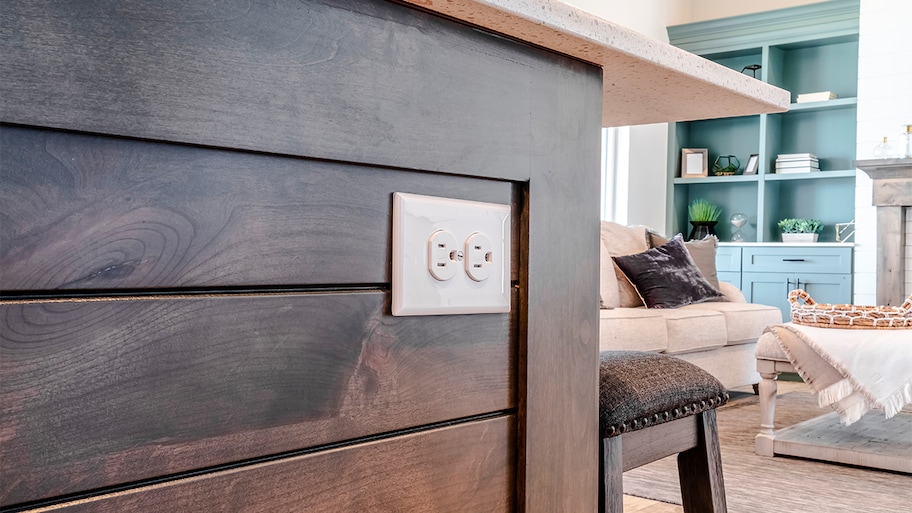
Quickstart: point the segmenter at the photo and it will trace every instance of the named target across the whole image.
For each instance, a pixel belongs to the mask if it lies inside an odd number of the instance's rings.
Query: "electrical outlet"
[[[510,250],[511,246],[510,205],[505,205],[426,196],[396,192],[393,199],[392,292],[392,314],[397,316],[510,312]]]
[[[463,259],[463,255],[459,249],[457,241],[451,233],[445,230],[437,230],[432,234],[428,240],[428,270],[434,278],[440,281],[445,281],[454,277],[458,269],[459,261]]]
[[[475,232],[466,239],[464,255],[466,274],[473,280],[477,282],[482,282],[489,278],[491,270],[494,266],[493,251],[493,246],[491,240],[483,233]]]

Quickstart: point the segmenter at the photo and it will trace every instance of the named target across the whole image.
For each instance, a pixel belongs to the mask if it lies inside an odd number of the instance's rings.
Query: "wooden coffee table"
[[[762,456],[787,455],[819,460],[908,473],[912,473],[912,412],[905,410],[886,420],[882,411],[872,410],[857,421],[848,426],[842,425],[836,412],[829,413],[777,430],[774,424],[775,406],[778,386],[776,381],[780,373],[797,371],[783,353],[780,360],[767,356],[757,357],[757,369],[762,378],[758,388],[761,414],[759,434],[755,437],[755,453]]]

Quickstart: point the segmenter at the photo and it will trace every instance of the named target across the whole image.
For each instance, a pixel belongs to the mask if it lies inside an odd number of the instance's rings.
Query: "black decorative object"
[[[756,79],[756,71],[760,69],[761,69],[762,66],[758,64],[752,64],[744,67],[741,71],[743,74],[745,70],[750,70],[752,73],[752,77]]]
[[[690,240],[701,240],[709,235],[716,235],[714,228],[718,221],[690,221],[692,228],[688,238]]]

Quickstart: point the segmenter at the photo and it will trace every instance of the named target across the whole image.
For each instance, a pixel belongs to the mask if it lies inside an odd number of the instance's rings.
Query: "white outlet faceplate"
[[[392,315],[398,316],[510,312],[510,250],[511,246],[510,205],[505,205],[427,196],[396,192],[393,199],[392,292]]]

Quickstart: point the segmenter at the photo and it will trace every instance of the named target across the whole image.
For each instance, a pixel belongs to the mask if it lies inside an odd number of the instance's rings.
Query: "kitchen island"
[[[0,17],[0,139],[0,483],[0,506],[14,510],[109,511],[594,511],[597,493],[598,197],[600,126],[725,115],[691,106],[701,98],[732,115],[781,110],[788,99],[773,88],[555,2],[420,2],[421,8],[388,1],[145,2],[97,1],[57,3],[7,2]],[[394,191],[511,205],[511,312],[502,314],[395,317],[390,312],[391,209]]]

